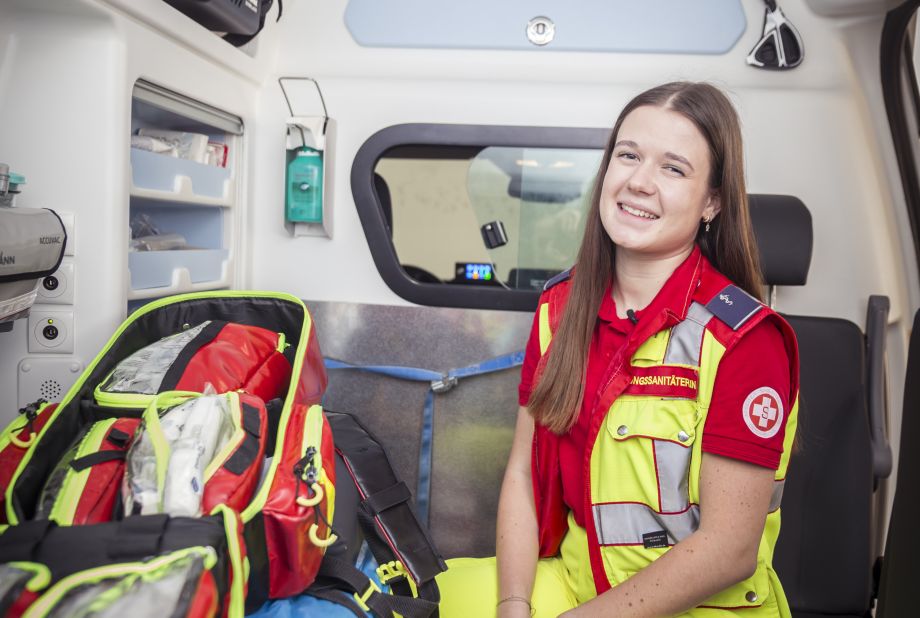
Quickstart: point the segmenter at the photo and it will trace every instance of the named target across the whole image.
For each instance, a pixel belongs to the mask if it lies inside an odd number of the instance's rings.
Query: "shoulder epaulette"
[[[706,305],[707,310],[733,330],[737,330],[752,317],[764,308],[763,304],[740,288],[734,285],[728,285],[712,298]]]
[[[559,273],[545,282],[543,289],[544,292],[548,290],[558,284],[569,279],[571,276],[572,267]]]

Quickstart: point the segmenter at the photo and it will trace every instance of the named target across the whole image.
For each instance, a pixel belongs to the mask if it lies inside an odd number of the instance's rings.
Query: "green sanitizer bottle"
[[[321,223],[323,218],[322,208],[323,198],[323,160],[321,152],[309,147],[300,147],[287,167],[286,200],[286,218],[293,222],[300,222]]]

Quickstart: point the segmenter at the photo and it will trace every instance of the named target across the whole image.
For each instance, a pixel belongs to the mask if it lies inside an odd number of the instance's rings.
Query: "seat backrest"
[[[782,503],[782,526],[774,557],[774,565],[793,610],[833,615],[863,615],[870,605],[872,554],[870,550],[873,483],[871,449],[866,401],[864,336],[858,326],[847,320],[812,317],[785,316],[796,332],[800,354],[800,403],[797,442],[789,465]]]
[[[869,610],[871,598],[872,539],[873,471],[866,384],[866,342],[860,327],[847,320],[818,317],[785,316],[797,335],[800,357],[800,402],[796,443],[792,454],[782,502],[782,525],[774,556],[774,564],[794,615],[861,616]],[[751,214],[767,285],[805,285],[811,256],[813,234],[810,213],[801,201],[791,196],[751,195]]]

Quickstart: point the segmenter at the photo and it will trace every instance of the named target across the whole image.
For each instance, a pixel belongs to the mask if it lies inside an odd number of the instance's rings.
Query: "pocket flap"
[[[694,443],[697,431],[698,410],[695,401],[644,398],[640,400],[620,401],[606,420],[607,432],[617,441],[640,437],[669,441],[688,447]]]

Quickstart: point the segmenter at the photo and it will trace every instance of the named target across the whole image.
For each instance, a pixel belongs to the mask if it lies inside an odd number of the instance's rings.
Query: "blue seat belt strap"
[[[524,355],[523,350],[503,355],[475,364],[441,373],[427,369],[392,365],[366,365],[349,363],[331,358],[324,359],[326,369],[347,369],[367,372],[409,381],[427,382],[429,386],[424,405],[420,443],[418,482],[416,494],[416,505],[419,518],[427,526],[429,522],[431,474],[432,466],[434,398],[435,394],[447,392],[457,385],[460,379],[504,370],[519,366],[523,363]]]

